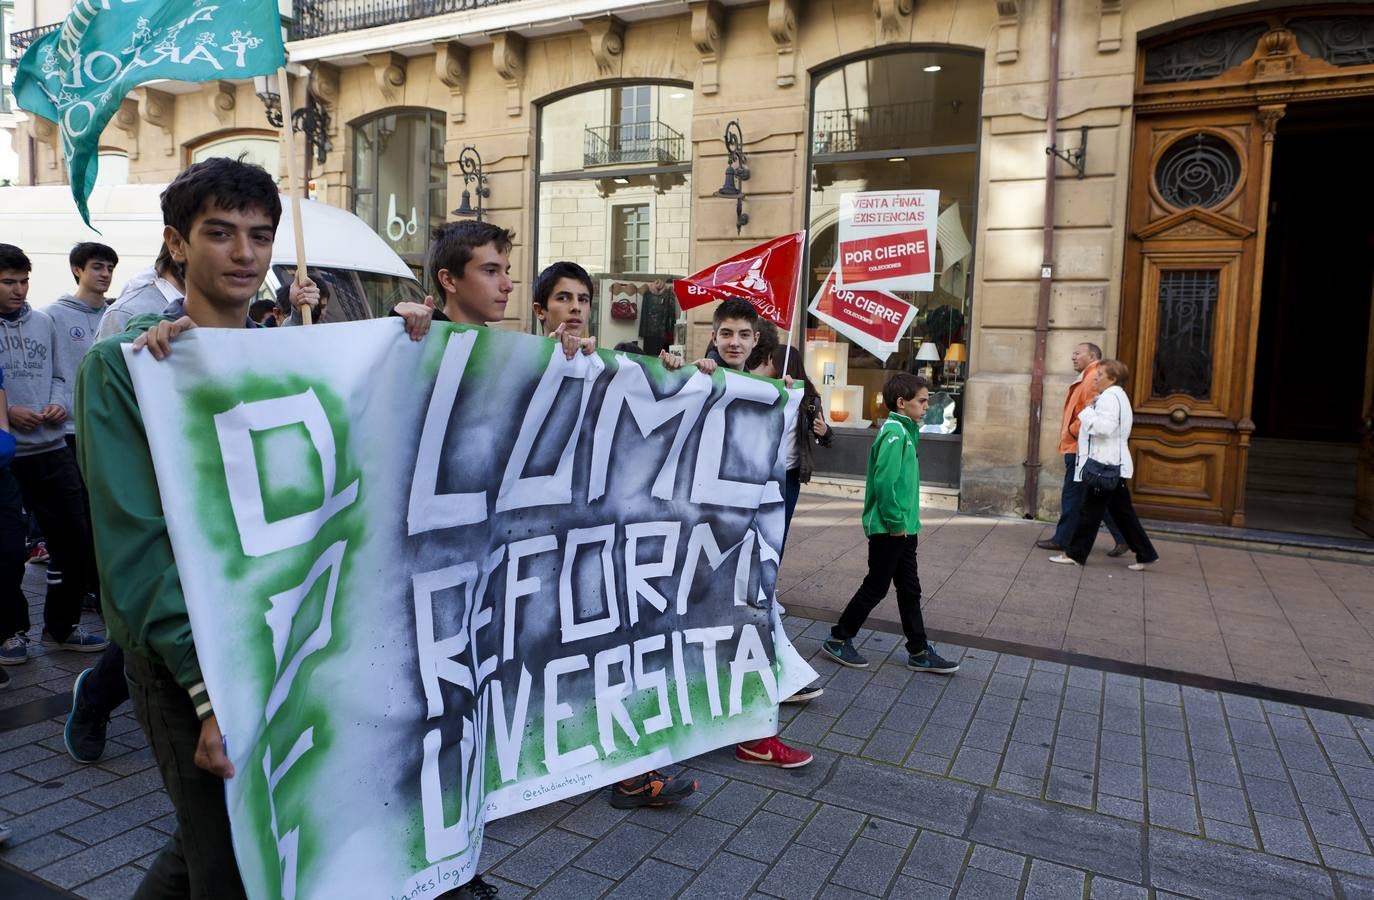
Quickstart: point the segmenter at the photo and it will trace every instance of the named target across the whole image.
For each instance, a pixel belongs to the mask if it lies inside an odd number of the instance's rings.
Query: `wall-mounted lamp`
[[[750,172],[747,166],[747,157],[743,150],[744,142],[741,129],[737,120],[730,120],[725,129],[724,140],[727,150],[727,163],[723,185],[716,193],[719,197],[736,198],[736,215],[737,235],[741,232],[744,225],[748,223],[749,217],[743,210],[743,202],[745,195],[742,182],[749,179]]]
[[[1053,155],[1060,159],[1076,170],[1077,178],[1081,180],[1085,177],[1086,155],[1086,147],[1088,132],[1088,126],[1083,126],[1080,130],[1080,144],[1078,148],[1062,150],[1055,146],[1046,148],[1047,155]]]
[[[458,162],[463,175],[464,187],[459,208],[452,211],[453,215],[461,217],[475,217],[476,221],[482,222],[483,200],[491,195],[487,182],[487,177],[483,174],[481,157],[473,146],[466,146],[461,151]],[[475,190],[477,198],[476,206],[472,206],[472,194]],[[466,186],[476,184],[472,191]]]
[[[292,130],[304,134],[307,145],[307,160],[312,156],[319,164],[323,165],[332,146],[328,138],[330,118],[324,104],[317,100],[313,92],[306,90],[306,107],[292,111]],[[253,80],[256,94],[264,105],[267,122],[275,128],[282,128],[284,123],[280,86],[276,74],[255,76]]]

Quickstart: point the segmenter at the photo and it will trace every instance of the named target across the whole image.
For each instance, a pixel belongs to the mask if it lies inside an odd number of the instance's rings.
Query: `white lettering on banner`
[[[328,645],[332,634],[332,616],[338,585],[340,570],[347,545],[347,541],[337,541],[327,548],[314,564],[303,584],[269,597],[269,608],[264,617],[271,631],[277,674],[266,703],[266,718],[272,719],[285,701],[301,665],[309,656],[322,650]],[[288,664],[283,662],[288,640],[303,602],[327,571],[328,575],[318,626],[303,642]]]
[[[675,489],[675,477],[686,440],[699,418],[712,389],[712,379],[697,370],[673,395],[655,398],[643,368],[622,355],[618,357],[619,366],[605,392],[595,424],[588,494],[589,501],[601,498],[605,493],[610,454],[622,412],[627,412],[644,439],[677,416],[681,416],[673,440],[651,488],[651,496],[665,500],[672,499]],[[652,401],[642,400],[647,395]]]
[[[633,679],[636,690],[652,690],[657,697],[659,712],[645,719],[642,724],[645,736],[672,727],[672,716],[669,706],[666,674],[661,668],[650,670],[645,669],[645,659],[649,654],[661,651],[666,647],[665,635],[655,634],[635,641],[633,648]]]
[[[757,628],[750,623],[741,628],[734,659],[730,662],[731,678],[729,700],[729,716],[739,715],[742,709],[742,695],[745,676],[755,672],[760,678],[771,704],[779,703],[776,679]]]
[[[356,502],[359,484],[357,479],[336,494],[336,450],[332,426],[312,387],[299,394],[240,404],[214,417],[230,500],[244,555],[256,557],[308,543],[331,517]],[[254,433],[293,425],[303,425],[320,462],[323,485],[323,500],[318,508],[268,522],[265,513],[261,479],[252,437]]]
[[[502,653],[505,659],[513,659],[516,622],[516,600],[536,595],[541,589],[542,581],[538,576],[520,578],[520,563],[525,557],[558,550],[557,539],[550,534],[511,543],[508,548],[509,557],[504,604]]]
[[[719,718],[722,713],[719,685],[719,675],[715,647],[718,642],[728,641],[733,635],[733,628],[729,626],[715,626],[713,627],[687,629],[684,633],[685,642],[701,644],[703,665],[706,678],[709,708],[712,718]]]
[[[493,720],[498,764],[502,783],[514,781],[518,773],[518,764],[525,731],[532,680],[529,670],[522,664],[517,688],[515,708],[508,721],[506,717],[503,682],[499,679],[492,680],[490,691],[494,715]]]
[[[278,854],[278,862],[282,871],[281,892],[283,900],[293,900],[296,894],[299,835],[299,826],[293,827],[283,836],[280,832],[275,799],[277,790],[284,777],[313,745],[313,727],[308,727],[300,734],[280,766],[273,768],[270,744],[265,750],[262,762],[263,770],[268,786],[268,799],[270,826]]]
[[[726,380],[724,394],[712,407],[703,425],[690,498],[691,502],[750,509],[782,499],[778,483],[771,480],[763,483],[738,481],[719,477],[724,456],[726,413],[732,402],[743,402],[772,407],[779,401],[778,390],[773,384],[757,379],[735,378]]]
[[[570,361],[555,343],[544,374],[529,401],[528,408],[506,467],[496,502],[496,512],[540,506],[566,504],[572,501],[572,477],[575,447],[581,430],[577,426],[570,429],[554,473],[549,475],[529,476],[523,475],[549,413],[553,409],[563,382],[567,380],[581,381],[581,394],[576,421],[579,425],[585,414],[593,385],[606,366],[598,356],[578,353]]]
[[[414,466],[407,519],[408,535],[413,535],[432,530],[482,522],[487,518],[487,492],[483,491],[437,494],[437,481],[445,441],[461,381],[478,336],[475,330],[453,332],[446,346],[427,410]]]
[[[599,738],[603,753],[609,755],[616,750],[614,727],[618,725],[633,746],[638,744],[640,736],[623,701],[632,693],[631,660],[631,646],[622,644],[597,653],[594,659],[594,685]],[[610,681],[610,669],[612,665],[620,667],[620,680],[613,685]]]
[[[587,669],[589,665],[586,654],[552,660],[546,666],[544,672],[544,696],[545,768],[551,774],[556,774],[588,764],[599,758],[595,745],[589,744],[564,752],[559,747],[558,724],[574,715],[571,705],[558,699],[558,680],[560,676]]]
[[[563,564],[559,585],[559,612],[561,639],[564,644],[614,632],[621,626],[615,580],[614,548],[616,527],[613,523],[590,528],[572,529],[567,532]],[[604,617],[578,620],[574,602],[573,579],[576,559],[580,546],[601,543],[600,560],[603,588],[602,597],[606,610]],[[584,581],[579,586],[585,588],[577,594],[586,600],[591,592],[585,589],[591,585]]]
[[[475,696],[476,690],[471,669],[457,659],[470,645],[470,623],[474,598],[472,589],[478,578],[478,569],[474,563],[468,562],[413,576],[413,594],[420,679],[427,704],[427,718],[432,719],[443,714],[444,704],[439,684],[440,679],[458,686]],[[456,587],[465,587],[460,628],[456,633],[439,639],[434,631],[433,600],[435,594]]]
[[[660,592],[649,584],[649,580],[667,577],[673,575],[681,523],[674,521],[635,523],[626,525],[625,578],[628,622],[632,626],[639,622],[639,601],[641,597],[659,612],[664,612],[668,602]],[[660,559],[654,562],[640,562],[638,555],[638,544],[641,539],[663,538],[663,553]]]

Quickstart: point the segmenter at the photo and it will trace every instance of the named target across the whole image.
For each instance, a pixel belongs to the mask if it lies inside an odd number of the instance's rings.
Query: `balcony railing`
[[[513,2],[517,0],[293,0],[294,18],[290,25],[289,36],[291,40],[300,40],[370,28],[456,12],[469,11]]]
[[[918,145],[927,138],[936,113],[935,100],[924,100],[877,106],[816,111],[814,115],[815,129],[814,154],[848,153]]]
[[[614,165],[635,164],[669,165],[683,160],[685,155],[685,139],[683,134],[665,123],[656,121],[592,127],[586,127],[584,133],[584,168]]]
[[[17,66],[19,60],[30,45],[43,36],[61,27],[61,23],[60,22],[16,32],[9,37],[10,52],[9,57],[13,65]]]

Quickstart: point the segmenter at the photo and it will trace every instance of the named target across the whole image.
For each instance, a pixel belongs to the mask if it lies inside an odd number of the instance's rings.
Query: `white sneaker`
[[[1128,565],[1128,569],[1134,571],[1145,571],[1153,563],[1144,563],[1136,562]]]
[[[1050,557],[1049,562],[1057,564],[1075,566],[1080,564],[1063,553]]]

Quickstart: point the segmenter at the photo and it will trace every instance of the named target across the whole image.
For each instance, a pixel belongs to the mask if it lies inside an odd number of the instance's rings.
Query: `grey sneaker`
[[[28,646],[29,641],[27,635],[22,633],[18,633],[0,643],[0,665],[18,665],[27,661],[29,655]]]
[[[855,668],[868,668],[868,662],[853,646],[852,641],[847,639],[842,641],[832,637],[824,640],[822,649],[834,661],[845,666]]]
[[[933,644],[928,642],[922,652],[909,655],[907,667],[913,671],[946,674],[955,673],[959,668],[959,663],[944,659],[938,654]]]
[[[800,703],[807,702],[821,696],[824,692],[824,688],[817,682],[813,682],[800,689],[788,697],[781,699],[779,703]]]

